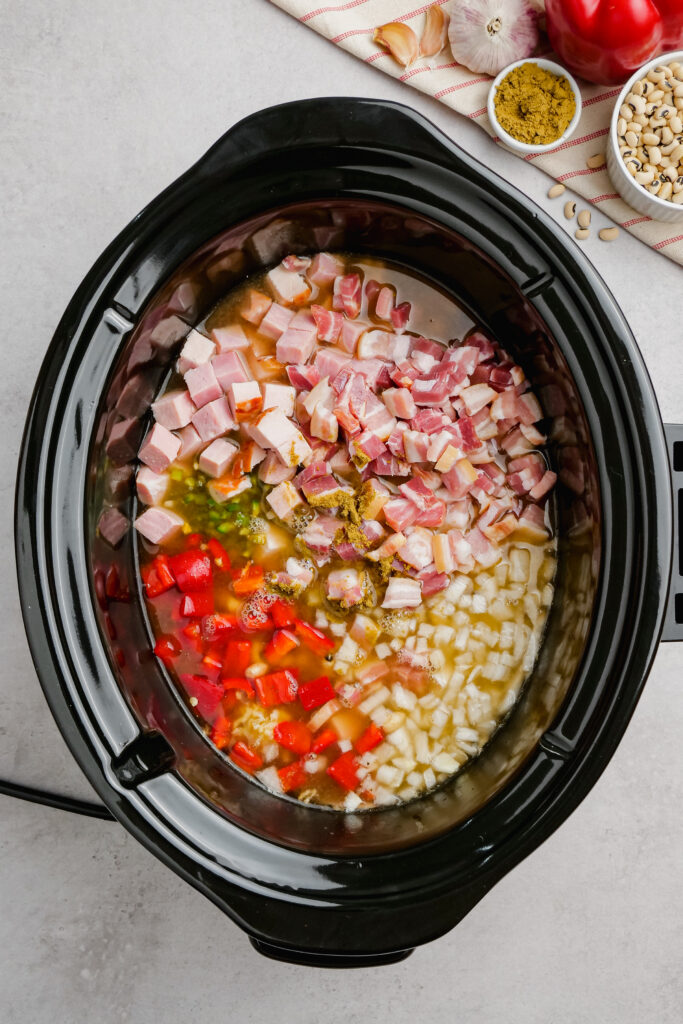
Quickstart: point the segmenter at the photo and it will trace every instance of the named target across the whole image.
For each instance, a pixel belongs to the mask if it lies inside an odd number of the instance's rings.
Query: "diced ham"
[[[407,532],[406,544],[401,548],[399,557],[405,563],[419,570],[425,568],[433,561],[432,548],[432,531],[419,526],[413,526]]]
[[[411,419],[416,416],[417,407],[410,391],[406,388],[391,388],[384,391],[381,397],[390,413],[395,417],[403,419]]]
[[[261,386],[255,381],[245,381],[247,382],[232,383],[226,388],[231,411],[234,417],[238,420],[258,411],[262,405]]]
[[[392,308],[390,318],[395,331],[400,331],[404,330],[408,323],[411,311],[411,303],[406,301]]]
[[[339,601],[343,607],[349,608],[360,603],[363,598],[363,582],[360,574],[356,569],[350,568],[334,570],[329,573],[325,582],[327,598],[332,601]]]
[[[235,324],[224,327],[212,329],[211,335],[216,345],[217,353],[222,354],[230,351],[245,350],[249,348],[250,343],[243,329],[238,324]]]
[[[278,303],[273,302],[258,326],[259,333],[270,339],[277,341],[289,325],[294,315],[293,311]]]
[[[241,356],[238,351],[230,351],[213,357],[212,364],[216,377],[223,391],[226,392],[231,384],[249,381],[251,376]]]
[[[342,274],[344,268],[343,261],[337,257],[325,252],[320,252],[314,256],[307,271],[307,278],[314,284],[320,287],[325,287],[332,283],[336,277]]]
[[[199,458],[199,467],[203,472],[212,477],[219,477],[224,475],[238,451],[237,445],[223,438],[217,438],[203,450]]]
[[[248,441],[241,446],[235,460],[234,471],[241,474],[248,473],[265,459],[266,455],[265,451],[253,441]]]
[[[339,483],[331,474],[327,473],[311,476],[301,479],[306,476],[306,470],[303,473],[299,474],[295,481],[301,488],[305,497],[313,504],[311,499],[330,498],[335,495],[339,494],[341,489]]]
[[[318,369],[311,365],[288,365],[286,369],[290,383],[295,389],[302,390],[307,390],[315,386],[320,381],[320,375]]]
[[[290,481],[284,481],[278,485],[267,495],[266,500],[275,513],[278,518],[284,521],[288,520],[296,509],[304,504],[297,490]]]
[[[276,448],[281,444],[293,438],[299,433],[298,429],[291,420],[286,417],[280,408],[271,408],[260,413],[257,417],[248,427],[248,431],[251,437],[258,444],[265,449]]]
[[[240,316],[257,327],[272,304],[272,299],[264,294],[253,289],[248,291],[244,302],[240,308]]]
[[[339,423],[333,411],[323,404],[320,404],[315,407],[311,420],[310,427],[310,432],[312,436],[330,442],[334,442],[338,440],[339,427]]]
[[[296,393],[294,387],[286,385],[274,383],[266,383],[261,385],[262,397],[262,408],[265,410],[271,408],[280,408],[286,417],[291,417],[294,413],[294,403]]]
[[[217,437],[234,429],[236,425],[231,413],[228,399],[224,396],[200,408],[192,419],[192,424],[203,441],[210,441]]]
[[[384,505],[383,510],[384,517],[389,526],[396,532],[403,532],[411,525],[415,523],[419,511],[413,502],[404,498],[392,498]]]
[[[333,309],[346,314],[349,319],[355,319],[359,314],[361,306],[362,292],[361,279],[359,273],[350,273],[336,278],[333,287]]]
[[[554,486],[558,477],[554,472],[547,470],[541,479],[529,492],[531,498],[535,501],[540,501]]]
[[[443,474],[443,481],[452,498],[462,498],[467,494],[476,481],[478,473],[474,467],[468,459],[464,458],[459,460],[455,464],[447,473]]]
[[[127,532],[130,525],[128,518],[124,515],[116,507],[109,507],[102,512],[97,524],[97,529],[101,537],[112,547],[116,548]]]
[[[311,258],[304,256],[294,254],[290,254],[282,260],[282,264],[283,268],[289,271],[299,271],[306,270],[311,264]]]
[[[196,410],[196,407],[187,390],[178,389],[167,392],[151,406],[156,422],[170,430],[175,430],[187,426]]]
[[[188,335],[179,356],[178,367],[179,372],[184,375],[189,370],[209,362],[215,353],[216,345],[209,339],[196,330],[192,330]]]
[[[317,336],[319,341],[337,345],[344,321],[343,315],[339,312],[329,310],[319,305],[311,305],[311,311],[315,321],[317,330]]]
[[[342,368],[348,365],[350,361],[348,355],[344,352],[337,348],[319,349],[315,356],[314,365],[318,372],[321,378],[327,377],[331,380],[335,378]]]
[[[278,361],[286,364],[293,363],[297,364],[306,362],[314,351],[316,344],[316,335],[315,328],[303,330],[288,327],[278,340],[276,346],[276,356]]]
[[[239,479],[232,477],[227,477],[215,480],[209,483],[207,489],[212,499],[218,503],[224,503],[229,500],[231,500],[251,487],[251,480],[247,475]]]
[[[396,609],[410,607],[418,607],[422,600],[422,586],[420,581],[399,577],[390,577],[382,604],[385,609]]]
[[[181,442],[181,446],[177,458],[182,460],[192,456],[203,447],[204,442],[192,423],[186,427],[181,429],[177,435]]]
[[[306,527],[301,536],[302,542],[313,552],[319,555],[328,555],[330,551],[335,537],[341,525],[340,521],[333,516],[317,515]]]
[[[152,544],[161,544],[167,542],[177,534],[184,524],[184,520],[177,514],[167,509],[155,507],[150,507],[134,521],[134,528]]]
[[[158,473],[146,466],[141,466],[137,473],[136,480],[136,486],[138,498],[144,503],[148,505],[157,505],[161,503],[164,498],[168,488],[169,478],[166,473]]]
[[[310,285],[298,271],[289,270],[280,265],[268,272],[266,279],[279,301],[288,305],[301,305],[308,299],[311,293]]]
[[[259,468],[259,479],[265,483],[274,485],[293,478],[296,472],[295,468],[283,465],[276,452],[272,451],[267,453]]]
[[[364,430],[361,434],[351,439],[349,443],[349,450],[352,460],[358,465],[362,467],[375,459],[381,455],[387,450],[386,446],[375,434],[368,430]]]
[[[408,430],[404,432],[404,440],[405,458],[410,463],[417,463],[427,461],[430,441],[429,435],[418,431]]]
[[[422,593],[423,599],[439,592],[447,588],[450,582],[449,576],[445,573],[436,572],[429,568],[425,568],[417,575],[422,585]]]
[[[379,476],[409,476],[411,472],[410,465],[402,459],[387,454],[383,454],[371,463],[367,470]]]
[[[472,416],[481,410],[497,397],[497,392],[486,383],[475,383],[468,387],[463,389],[461,393],[461,397],[465,405],[467,413]]]
[[[223,389],[217,378],[211,363],[205,363],[186,372],[185,379],[192,401],[198,409],[222,396]]]
[[[148,434],[138,454],[139,460],[156,473],[161,473],[174,461],[178,454],[181,443],[179,438],[164,427],[157,423]]]
[[[357,345],[363,333],[369,329],[371,325],[362,322],[346,319],[344,318],[338,343],[340,348],[344,351],[353,354],[356,350]]]
[[[304,462],[311,452],[311,448],[300,431],[296,431],[295,435],[284,442],[276,446],[276,450],[282,462],[286,465],[291,467],[295,467]]]

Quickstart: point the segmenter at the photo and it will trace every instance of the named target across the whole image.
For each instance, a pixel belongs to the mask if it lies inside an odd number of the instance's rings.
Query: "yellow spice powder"
[[[546,145],[560,138],[569,125],[576,110],[576,101],[567,77],[557,75],[530,62],[513,69],[501,82],[497,88],[494,103],[496,115],[501,126],[509,135],[521,142],[529,144]]]

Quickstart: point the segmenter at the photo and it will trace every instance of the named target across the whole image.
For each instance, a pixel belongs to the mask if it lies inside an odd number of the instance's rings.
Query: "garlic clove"
[[[448,20],[441,6],[433,5],[427,10],[424,28],[420,39],[419,50],[420,56],[429,57],[438,55],[446,45],[447,37]]]
[[[509,64],[532,55],[539,41],[538,12],[529,0],[470,0],[466,3],[453,0],[449,5],[450,18],[448,32],[454,59],[473,72],[494,76]]]
[[[412,28],[400,22],[392,22],[377,28],[374,33],[373,40],[386,48],[398,63],[405,67],[417,59],[419,52],[418,38]]]

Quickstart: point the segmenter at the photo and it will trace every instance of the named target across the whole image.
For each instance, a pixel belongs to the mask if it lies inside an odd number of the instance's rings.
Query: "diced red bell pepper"
[[[356,740],[354,745],[357,752],[361,755],[370,751],[380,744],[384,739],[384,732],[375,723],[371,723],[361,736]]]
[[[300,762],[296,761],[291,764],[279,769],[278,774],[283,791],[286,793],[303,786],[306,780],[306,774]]]
[[[240,628],[246,632],[258,632],[272,629],[272,621],[269,615],[269,608],[265,596],[257,593],[248,600],[244,604],[240,610],[238,623]]]
[[[326,728],[314,738],[312,745],[312,752],[317,754],[323,751],[333,744],[337,742],[339,738],[334,729],[330,728]]]
[[[222,686],[202,675],[185,673],[180,675],[180,681],[188,695],[196,700],[195,708],[202,717],[210,721],[214,718],[224,692]]]
[[[228,745],[231,737],[232,729],[232,721],[224,715],[220,715],[215,721],[210,734],[211,741],[220,749],[225,749]]]
[[[142,569],[141,573],[147,597],[152,598],[156,597],[172,588],[175,584],[175,579],[172,573],[168,556],[164,554],[158,554],[150,564]]]
[[[195,549],[200,547],[202,542],[202,538],[201,534],[197,533],[192,533],[187,536],[186,545],[188,549]]]
[[[211,586],[212,580],[212,570],[210,557],[201,551],[191,549],[170,557],[170,563],[178,588],[184,593],[192,593],[203,592]]]
[[[222,699],[222,704],[223,710],[227,713],[231,712],[238,702],[238,692],[234,690],[228,690]]]
[[[372,791],[368,789],[360,790],[360,797],[368,803],[374,803],[375,799],[375,795]]]
[[[252,683],[247,677],[241,676],[220,676],[220,682],[226,691],[240,691],[244,693],[248,696],[254,696],[254,689]]]
[[[296,619],[294,612],[293,606],[279,599],[274,602],[270,609],[271,616],[276,627],[281,628],[287,628],[295,625]]]
[[[217,569],[222,572],[226,572],[230,570],[231,564],[229,554],[222,544],[218,540],[211,538],[208,542],[208,549],[214,564]]]
[[[212,645],[205,654],[202,659],[202,664],[206,666],[209,670],[219,671],[222,669],[223,661],[222,649],[216,645]]]
[[[296,699],[299,685],[296,671],[292,669],[288,669],[278,672],[269,674],[269,678],[273,680],[277,687],[281,703],[293,703]]]
[[[198,653],[202,653],[203,647],[200,623],[194,622],[189,624],[182,629],[182,634],[187,638],[189,646]]]
[[[301,703],[305,710],[311,710],[325,704],[335,696],[335,692],[327,676],[322,676],[313,680],[300,684],[298,688],[298,695]]]
[[[165,663],[168,664],[181,653],[182,648],[176,637],[170,634],[162,634],[157,640],[154,648],[154,652],[157,657]]]
[[[236,676],[244,674],[251,663],[252,651],[252,642],[246,639],[242,640],[231,639],[226,643],[223,665],[224,673]]]
[[[264,675],[253,680],[253,684],[257,698],[264,707],[272,707],[277,706],[280,702],[279,692],[276,681],[272,679],[272,675]]]
[[[247,596],[257,591],[263,585],[264,575],[263,567],[249,563],[240,569],[233,572],[233,588],[236,595],[241,596]]]
[[[274,633],[271,639],[265,648],[264,653],[267,660],[277,662],[281,660],[284,656],[299,646],[299,640],[289,629],[278,629]]]
[[[222,613],[213,613],[204,617],[201,624],[202,637],[209,642],[222,641],[233,632],[237,630],[237,620],[236,616]]]
[[[297,619],[295,623],[296,631],[306,645],[318,655],[324,656],[332,651],[335,646],[335,642],[325,635],[324,633],[303,620]]]
[[[359,782],[357,774],[357,762],[353,751],[347,751],[331,764],[326,770],[328,775],[336,782],[345,789],[349,791],[353,790],[358,786]]]
[[[231,757],[242,767],[248,770],[254,770],[262,767],[263,761],[260,755],[252,748],[242,741],[237,741],[232,748],[231,752]]]
[[[307,754],[311,749],[312,738],[310,729],[302,721],[292,720],[278,723],[273,730],[273,736],[276,742],[287,749],[299,755]]]
[[[214,596],[212,591],[208,591],[184,595],[180,604],[180,613],[181,617],[204,617],[212,614],[214,610]]]

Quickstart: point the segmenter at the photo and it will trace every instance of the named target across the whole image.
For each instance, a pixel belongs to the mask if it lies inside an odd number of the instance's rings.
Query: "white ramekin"
[[[606,163],[610,178],[614,187],[629,205],[642,214],[657,220],[671,223],[683,221],[683,205],[677,205],[651,194],[630,175],[621,157],[618,144],[617,123],[621,106],[635,83],[647,74],[651,68],[677,60],[683,63],[683,50],[662,54],[641,67],[627,82],[616,101],[611,120],[606,150]]]
[[[581,95],[576,81],[568,71],[557,63],[540,58],[531,57],[510,64],[499,73],[492,83],[488,93],[487,108],[489,119],[499,139],[509,148],[521,153],[534,154],[549,152],[555,149],[569,138],[577,127],[581,113],[582,105]],[[567,79],[573,92],[576,106],[574,115],[565,132],[557,139],[551,143],[543,145],[528,144],[519,141],[505,131],[500,124],[495,113],[495,94],[500,83],[512,70],[526,64],[534,64],[543,69]]]

